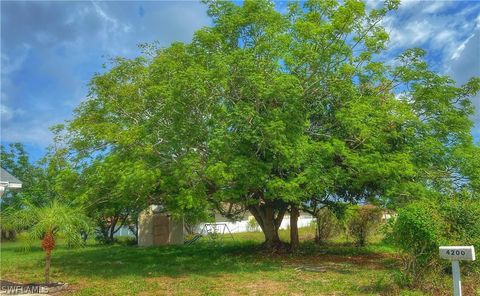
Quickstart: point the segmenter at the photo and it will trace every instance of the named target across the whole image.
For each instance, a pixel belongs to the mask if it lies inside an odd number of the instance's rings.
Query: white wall
[[[228,228],[232,233],[236,233],[247,232],[249,231],[248,226],[248,220],[243,220],[236,222],[216,222],[222,224],[226,224]],[[315,219],[311,216],[300,216],[298,220],[298,227],[308,227],[313,220]],[[115,237],[120,236],[129,236],[134,237],[133,233],[129,230],[127,226],[122,226],[118,232],[114,234]],[[290,217],[286,216],[282,221],[280,229],[287,229],[290,224]],[[196,229],[196,232],[199,233],[202,229],[206,223],[200,223]],[[223,226],[218,226],[221,228],[216,231],[223,232]],[[259,226],[257,231],[262,231]],[[227,229],[225,229],[225,233],[229,233]],[[253,219],[253,216],[250,216],[250,219]]]
[[[244,220],[236,222],[216,222],[222,224],[226,224],[229,230],[233,233],[248,232],[248,220]],[[305,227],[309,226],[311,222],[315,219],[310,216],[300,216],[298,220],[298,227]],[[290,224],[290,217],[286,215],[282,221],[280,229],[287,229]],[[196,230],[197,233],[200,233],[206,223],[200,223]],[[228,233],[227,229],[223,230],[223,226],[219,225],[217,231],[221,233],[222,232]],[[262,231],[259,227],[257,231]]]
[[[114,237],[121,236],[127,236],[134,237],[134,235],[127,226],[122,226],[114,235]]]

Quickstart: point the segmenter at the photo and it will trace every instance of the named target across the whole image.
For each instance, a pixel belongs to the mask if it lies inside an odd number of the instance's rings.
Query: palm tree
[[[37,206],[30,204],[25,204],[20,210],[8,215],[7,220],[11,226],[18,230],[25,230],[31,246],[34,241],[41,239],[41,246],[45,253],[45,282],[50,283],[50,275],[51,255],[56,243],[56,237],[60,235],[65,238],[69,245],[74,246],[82,245],[83,241],[80,235],[82,231],[89,231],[89,221],[81,209],[64,204],[55,200],[44,206]]]

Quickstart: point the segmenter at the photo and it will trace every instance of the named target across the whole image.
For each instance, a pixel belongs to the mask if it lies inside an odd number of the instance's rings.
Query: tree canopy
[[[87,191],[93,196],[116,195],[115,199],[134,199],[141,194],[149,197],[149,202],[161,202],[174,214],[200,215],[212,207],[232,218],[243,210],[249,210],[262,228],[268,246],[279,244],[278,229],[285,213],[289,210],[340,200],[354,203],[367,201],[391,207],[422,197],[460,195],[478,198],[480,184],[479,147],[474,145],[471,134],[473,107],[469,99],[480,90],[480,78],[473,78],[463,86],[457,86],[455,81],[430,69],[425,60],[425,51],[411,48],[392,60],[388,53],[388,36],[380,21],[400,4],[394,0],[386,1],[382,8],[367,10],[363,2],[354,0],[289,2],[288,10],[281,12],[269,1],[246,1],[239,5],[223,1],[206,1],[213,25],[197,31],[190,43],[175,43],[165,48],[158,48],[134,59],[115,58],[109,70],[92,78],[89,98],[78,107],[74,118],[66,127],[68,146],[78,165],[102,184],[98,192]]]

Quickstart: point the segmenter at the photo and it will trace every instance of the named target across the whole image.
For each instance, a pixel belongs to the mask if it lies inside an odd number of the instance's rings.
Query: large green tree
[[[362,1],[349,0],[341,2],[333,1],[291,2],[283,13],[276,10],[273,3],[266,1],[245,1],[241,6],[221,1],[206,2],[214,25],[197,31],[190,44],[176,43],[132,60],[114,59],[112,68],[92,78],[90,98],[77,109],[75,118],[68,126],[70,147],[79,159],[107,160],[112,155],[121,155],[116,161],[128,163],[141,158],[146,168],[154,168],[160,179],[159,186],[151,186],[152,193],[174,213],[201,214],[206,208],[213,207],[231,217],[245,209],[249,210],[262,228],[268,248],[281,246],[278,230],[285,213],[290,210],[292,226],[296,223],[300,206],[309,207],[339,200],[351,202],[368,201],[394,206],[422,195],[444,195],[463,190],[471,194],[478,191],[478,170],[471,163],[478,151],[470,135],[472,107],[469,98],[480,89],[477,78],[458,88],[453,80],[430,71],[423,58],[424,52],[418,49],[407,50],[389,67],[386,51],[388,35],[380,24],[384,16],[399,5],[398,1],[386,1],[383,8],[367,11]],[[292,247],[299,245],[296,227],[292,227]]]
[[[6,209],[10,207],[18,208],[20,200],[25,199],[29,200],[32,203],[39,205],[45,203],[46,199],[45,193],[46,183],[45,172],[41,166],[32,163],[28,154],[25,149],[24,145],[20,143],[12,143],[7,146],[0,145],[0,150],[1,166],[10,173],[22,181],[23,187],[21,191],[13,191],[7,190],[1,201],[2,209]]]
[[[0,146],[0,151],[1,167],[22,181],[22,190],[7,190],[0,200],[1,214],[1,239],[14,239],[16,232],[12,229],[7,230],[5,227],[7,223],[3,218],[5,214],[17,211],[22,207],[22,203],[25,201],[35,205],[40,206],[48,202],[49,195],[47,193],[48,184],[45,171],[42,166],[32,163],[22,143],[12,143],[7,146]]]
[[[124,158],[121,154],[115,153],[110,153],[104,158],[95,160],[86,167],[82,172],[78,185],[79,189],[78,203],[82,204],[89,216],[96,221],[97,229],[97,237],[106,242],[113,242],[114,238],[114,234],[124,226],[130,228],[137,238],[137,222],[139,214],[150,203],[155,203],[155,189],[159,186],[160,180],[158,172],[154,167],[147,166],[145,160],[142,156],[138,155],[136,159]]]

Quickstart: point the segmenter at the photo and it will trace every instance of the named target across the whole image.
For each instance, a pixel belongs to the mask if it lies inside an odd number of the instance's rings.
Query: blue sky
[[[77,2],[61,1],[1,1],[1,143],[23,142],[34,159],[41,157],[53,138],[48,128],[71,118],[73,110],[86,96],[88,82],[94,73],[102,71],[102,65],[114,56],[134,57],[140,53],[137,44],[158,41],[163,47],[174,41],[189,41],[195,30],[210,24],[205,6],[198,2],[136,1]],[[383,24],[391,34],[392,55],[408,47],[422,47],[428,51],[428,59],[437,71],[452,76],[458,83],[463,83],[473,76],[480,76],[480,1],[403,1],[401,8],[386,18]],[[480,112],[474,115],[475,126],[472,131],[476,140],[480,142]],[[369,0],[366,5],[373,7],[380,5],[381,1]],[[480,95],[472,99],[476,107],[480,110]]]

